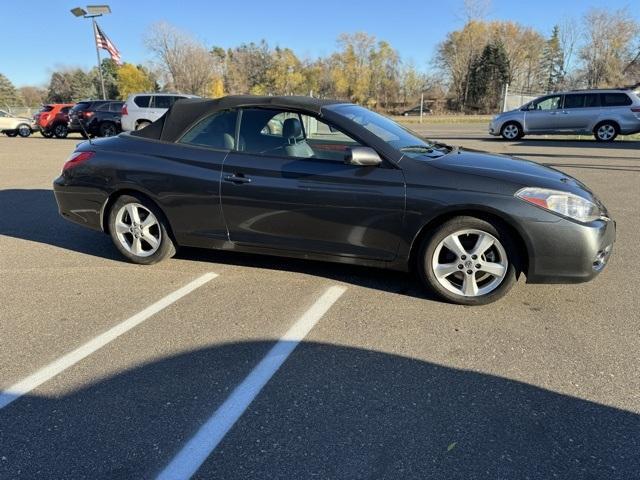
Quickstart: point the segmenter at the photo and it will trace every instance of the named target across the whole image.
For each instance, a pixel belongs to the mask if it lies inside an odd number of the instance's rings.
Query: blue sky
[[[191,32],[206,44],[227,47],[264,38],[273,46],[291,47],[301,57],[315,57],[334,51],[337,36],[343,32],[365,31],[387,41],[400,52],[403,59],[412,60],[419,69],[427,70],[436,45],[451,30],[461,27],[463,23],[461,11],[463,0],[368,0],[327,0],[310,2],[305,0],[243,1],[207,1],[109,0],[113,14],[98,20],[103,29],[120,50],[125,62],[143,63],[151,58],[144,46],[143,37],[149,26],[158,21],[166,21]],[[84,4],[65,0],[32,0],[26,3],[15,1],[2,2],[0,29],[0,72],[8,76],[16,86],[46,84],[53,69],[62,66],[77,66],[88,68],[96,63],[90,21],[73,17],[69,9]],[[591,7],[614,9],[629,6],[635,18],[640,19],[638,0],[591,1],[587,0],[493,0],[488,19],[515,20],[548,33],[554,23],[566,16],[580,17]]]

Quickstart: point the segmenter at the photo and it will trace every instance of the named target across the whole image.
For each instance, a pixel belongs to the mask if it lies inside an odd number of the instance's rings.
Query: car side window
[[[585,95],[581,94],[568,94],[564,96],[564,108],[566,109],[583,108],[585,101]]]
[[[151,96],[147,95],[139,95],[134,98],[134,103],[139,107],[144,108],[148,108],[150,104]]]
[[[171,107],[172,103],[172,98],[171,96],[163,95],[156,95],[153,97],[152,104],[152,108],[167,109]]]
[[[115,102],[110,105],[110,111],[113,112],[119,113],[122,109],[123,103],[119,102]]]
[[[593,94],[585,94],[585,107],[587,108],[600,106],[600,98],[599,94],[595,93],[591,93]]]
[[[237,110],[229,110],[219,112],[204,118],[189,130],[178,142],[182,144],[194,145],[226,150],[234,149],[235,145],[235,135],[237,114]]]
[[[623,106],[627,106],[632,104],[631,98],[627,95],[623,93],[602,93],[601,96],[602,106],[607,107]]]
[[[250,153],[271,156],[320,159],[339,162],[343,162],[348,148],[362,145],[344,133],[321,120],[314,117],[291,111],[284,111],[268,109],[248,109],[243,110],[240,128],[239,150]]]
[[[0,117],[6,117],[8,116],[4,111],[0,111]]]
[[[537,101],[533,103],[533,110],[551,110],[558,109],[560,104],[561,95],[546,97]]]

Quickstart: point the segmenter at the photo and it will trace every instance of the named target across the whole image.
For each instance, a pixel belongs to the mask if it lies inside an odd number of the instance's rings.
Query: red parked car
[[[69,132],[68,126],[69,116],[68,117],[69,111],[75,104],[49,104],[43,106],[41,110],[34,117],[35,124],[42,135],[47,138],[50,138],[54,136],[57,138],[65,138]]]

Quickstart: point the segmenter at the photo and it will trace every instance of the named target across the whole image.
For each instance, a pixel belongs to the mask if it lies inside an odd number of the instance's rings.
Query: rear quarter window
[[[152,97],[148,95],[144,95],[142,96],[136,96],[134,99],[134,103],[139,107],[144,108],[148,108],[150,103],[151,98]]]
[[[632,101],[630,97],[624,93],[602,93],[601,96],[602,106],[606,107],[625,106],[631,105]]]
[[[152,101],[152,108],[167,109],[171,107],[173,103],[173,98],[175,97],[164,95],[155,95]]]

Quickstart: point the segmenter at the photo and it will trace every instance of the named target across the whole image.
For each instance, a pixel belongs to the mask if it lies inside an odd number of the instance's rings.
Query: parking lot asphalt
[[[368,268],[183,248],[175,258],[148,268],[123,262],[107,237],[60,219],[50,185],[79,139],[0,138],[0,478],[156,478],[178,457],[200,478],[435,478],[559,478],[640,479],[640,300],[637,246],[640,229],[640,141],[623,141],[604,146],[588,139],[562,140],[533,137],[509,143],[489,137],[482,124],[413,124],[409,126],[430,138],[471,148],[520,156],[564,171],[591,186],[617,220],[618,236],[610,264],[594,282],[578,285],[527,285],[521,280],[501,302],[483,307],[460,307],[436,301],[411,275]],[[221,441],[189,443],[205,424]],[[343,293],[319,309],[318,302],[335,286]],[[177,298],[174,293],[211,272],[207,280]],[[236,411],[221,410],[229,398],[243,400],[234,404]]]

